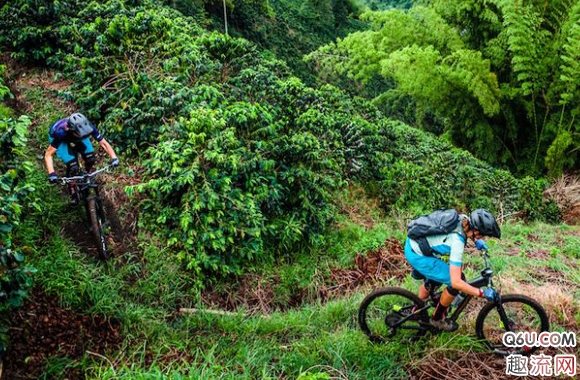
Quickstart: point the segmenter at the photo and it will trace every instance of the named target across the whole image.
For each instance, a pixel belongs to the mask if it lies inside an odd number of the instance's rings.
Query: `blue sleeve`
[[[53,138],[51,142],[50,141],[50,146],[54,147],[56,150],[59,147],[62,142],[63,141],[57,138]]]
[[[104,138],[99,132],[95,125],[93,125],[93,130],[91,134],[95,140],[99,142],[103,140]]]

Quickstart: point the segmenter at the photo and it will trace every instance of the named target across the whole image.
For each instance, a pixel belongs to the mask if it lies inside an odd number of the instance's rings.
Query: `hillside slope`
[[[201,298],[192,298],[190,273],[170,259],[163,248],[156,248],[145,235],[135,236],[141,243],[116,251],[113,260],[106,264],[98,262],[79,236],[80,230],[67,227],[67,220],[82,218],[82,214],[66,208],[55,190],[45,186],[44,194],[51,194],[43,207],[50,220],[39,224],[33,214],[23,222],[16,240],[34,247],[27,260],[40,270],[35,277],[36,286],[25,306],[10,315],[12,347],[5,359],[4,377],[14,379],[46,377],[60,379],[163,378],[167,379],[228,378],[370,378],[419,379],[433,376],[434,368],[443,378],[460,379],[468,373],[475,379],[505,375],[505,359],[488,354],[473,336],[474,310],[462,319],[459,332],[428,337],[413,345],[401,341],[385,346],[371,344],[357,327],[356,316],[358,305],[371,288],[382,284],[400,285],[416,291],[418,283],[411,279],[400,255],[404,221],[385,217],[372,199],[351,188],[347,197],[339,200],[341,211],[332,244],[274,265],[258,265],[245,276],[215,283]],[[502,226],[504,240],[490,242],[498,284],[505,293],[518,292],[537,298],[548,310],[554,329],[580,332],[580,270],[580,229],[563,225],[507,223]],[[12,84],[19,103],[32,117],[31,152],[43,152],[46,123],[71,105],[55,96],[66,82],[53,82],[54,72],[20,71]],[[234,314],[179,313],[180,307],[201,309],[226,307]],[[467,268],[468,278],[475,275],[482,262],[470,247]],[[119,180],[118,173],[109,178],[113,186]],[[544,351],[551,356],[559,351]],[[83,340],[70,338],[83,335]]]
[[[419,378],[434,365],[454,365],[442,355],[468,365],[482,362],[500,374],[504,362],[485,353],[472,335],[472,321],[468,318],[459,334],[442,334],[410,347],[402,341],[390,346],[372,346],[356,327],[356,308],[371,286],[397,283],[415,291],[418,284],[410,278],[400,251],[405,223],[413,214],[448,205],[464,210],[484,205],[500,214],[506,240],[490,243],[502,289],[530,294],[548,307],[553,325],[577,332],[580,315],[578,303],[578,228],[561,225],[511,223],[509,219],[557,219],[559,209],[543,199],[544,180],[514,178],[427,134],[387,119],[369,103],[330,86],[312,89],[290,74],[284,63],[264,56],[248,41],[207,32],[193,20],[155,2],[110,1],[102,4],[71,1],[71,12],[54,13],[54,8],[13,11],[11,20],[1,19],[2,35],[12,39],[11,52],[18,60],[2,55],[2,63],[8,64],[7,82],[15,97],[9,105],[30,116],[29,143],[23,154],[35,160],[36,174],[28,180],[37,190],[22,205],[24,219],[14,232],[13,244],[26,248],[29,263],[38,269],[35,288],[26,306],[6,316],[13,348],[6,360],[7,378],[192,378],[409,378]],[[83,210],[69,207],[61,191],[47,183],[41,160],[49,123],[79,108],[98,124],[121,154],[123,165],[104,179],[110,215],[120,221],[112,227],[113,260],[103,263],[96,260],[82,224]],[[180,308],[219,309],[217,313],[179,313]],[[481,262],[472,256],[467,271],[473,276]],[[39,345],[26,344],[39,336],[47,336]],[[35,24],[29,12],[48,23]]]

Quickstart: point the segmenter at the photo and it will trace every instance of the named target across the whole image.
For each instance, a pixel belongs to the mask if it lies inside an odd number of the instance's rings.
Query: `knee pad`
[[[427,290],[437,291],[442,284],[438,282],[431,280],[427,279],[424,281],[424,285]]]
[[[455,289],[450,286],[446,286],[448,287],[446,288],[449,294],[453,296],[457,296],[459,294],[459,290]]]
[[[72,160],[66,164],[67,166],[66,176],[77,176],[81,174],[81,173],[78,161],[76,160]]]
[[[450,295],[457,296],[459,294],[459,290],[455,289],[450,286],[447,286],[447,290]],[[464,282],[466,279],[465,275],[462,272],[461,277]]]
[[[95,152],[93,152],[86,154],[84,157],[85,164],[87,171],[90,171],[96,162],[96,157],[94,153]]]

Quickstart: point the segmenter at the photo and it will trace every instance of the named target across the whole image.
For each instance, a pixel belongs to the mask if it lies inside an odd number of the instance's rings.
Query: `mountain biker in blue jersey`
[[[68,117],[59,120],[52,124],[49,129],[48,138],[50,144],[45,153],[44,158],[45,163],[48,174],[48,178],[51,183],[58,183],[60,178],[54,169],[53,161],[53,157],[55,153],[67,166],[66,176],[72,176],[80,174],[78,155],[80,154],[84,161],[85,170],[89,172],[92,170],[96,160],[93,147],[89,138],[91,135],[107,153],[111,157],[110,165],[113,167],[119,165],[119,160],[112,147],[102,136],[94,125],[83,115],[79,113],[74,113]],[[71,193],[73,203],[77,203],[78,199],[74,193],[74,187],[70,186],[69,189]]]
[[[405,245],[405,257],[417,273],[426,279],[419,291],[419,298],[426,300],[430,294],[424,284],[429,281],[431,286],[439,287],[442,283],[447,285],[441,296],[438,304],[430,321],[431,325],[443,331],[455,331],[458,327],[457,323],[449,319],[445,318],[447,310],[455,297],[460,291],[468,295],[484,297],[490,301],[496,300],[496,293],[494,289],[488,288],[484,290],[473,287],[466,282],[462,270],[462,258],[467,238],[471,238],[479,249],[487,249],[485,242],[481,239],[485,236],[500,238],[501,232],[495,217],[488,211],[484,209],[477,209],[469,215],[460,215],[459,221],[455,229],[447,234],[430,236],[426,237],[431,253],[424,253],[421,249],[420,244],[415,240],[407,238]],[[449,255],[448,263],[444,262],[440,257]],[[416,272],[413,277],[417,277]]]

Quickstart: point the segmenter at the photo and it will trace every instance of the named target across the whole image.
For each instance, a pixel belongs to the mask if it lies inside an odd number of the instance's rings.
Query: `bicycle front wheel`
[[[395,287],[385,287],[376,290],[369,294],[362,302],[359,308],[358,318],[361,329],[368,336],[371,341],[381,343],[389,341],[396,335],[403,339],[413,339],[424,335],[427,330],[428,322],[428,318],[427,310],[420,310],[424,307],[424,303],[414,294],[404,289]]]
[[[503,345],[502,339],[504,332],[534,332],[538,333],[549,330],[549,319],[543,307],[536,301],[524,295],[511,294],[509,295],[501,295],[501,303],[487,303],[481,310],[478,315],[476,322],[476,331],[477,337],[483,341],[492,351],[499,355],[506,356],[512,354],[528,355],[536,351],[538,347],[530,347],[526,346],[518,347],[508,347]]]
[[[96,240],[99,258],[105,260],[109,258],[109,254],[107,248],[106,238],[105,234],[104,227],[106,220],[104,215],[104,211],[100,202],[100,201],[95,198],[88,199],[88,209],[90,218],[91,228],[93,234]]]

